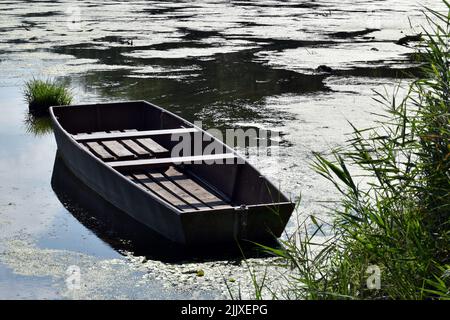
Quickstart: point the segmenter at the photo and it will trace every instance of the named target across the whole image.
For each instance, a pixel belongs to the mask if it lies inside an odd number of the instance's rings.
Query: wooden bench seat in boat
[[[212,162],[221,163],[234,163],[234,159],[238,159],[236,155],[232,153],[228,153],[224,154],[200,155],[182,157],[160,158],[149,159],[107,162],[108,165],[114,168],[119,169],[142,168],[160,166],[164,166],[170,164],[179,164],[204,163]]]
[[[114,132],[101,132],[87,133],[83,133],[72,135],[75,140],[79,142],[85,141],[108,140],[124,139],[128,138],[147,137],[160,135],[179,134],[184,134],[198,132],[199,130],[195,128],[177,128],[173,129],[152,130],[142,131],[136,131]]]

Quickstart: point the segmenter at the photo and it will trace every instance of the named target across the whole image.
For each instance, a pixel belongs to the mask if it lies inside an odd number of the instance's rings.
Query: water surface
[[[369,126],[374,118],[370,112],[380,112],[380,106],[372,101],[373,92],[412,78],[417,70],[411,58],[414,45],[400,46],[394,42],[407,34],[414,34],[423,20],[418,2],[406,0],[364,1],[128,1],[44,1],[34,2],[11,0],[0,4],[0,298],[87,299],[134,298],[139,299],[216,298],[229,297],[226,284],[235,289],[240,284],[244,296],[252,293],[247,268],[238,255],[201,256],[171,258],[169,245],[155,246],[156,239],[149,237],[149,245],[136,242],[127,230],[116,230],[121,223],[109,218],[115,215],[99,202],[97,208],[87,208],[74,192],[68,192],[71,179],[57,168],[56,146],[46,121],[29,118],[21,90],[24,81],[33,77],[57,79],[73,87],[76,103],[106,102],[115,100],[144,99],[160,105],[191,121],[202,120],[204,128],[257,128],[280,132],[280,145],[271,156],[246,149],[249,161],[294,198],[302,194],[302,206],[292,219],[286,231],[293,232],[296,220],[312,213],[329,220],[322,202],[337,199],[331,187],[310,170],[312,151],[323,152],[344,142],[350,129],[347,120],[359,126]],[[66,284],[66,269],[72,265],[80,266],[82,287],[71,291]],[[269,259],[253,256],[250,260],[260,275]],[[271,269],[270,282],[278,278],[277,269]],[[421,3],[437,8],[437,1],[426,0]],[[199,269],[205,272],[203,277],[196,276]],[[332,69],[316,69],[323,64]],[[98,215],[101,206],[107,214]]]

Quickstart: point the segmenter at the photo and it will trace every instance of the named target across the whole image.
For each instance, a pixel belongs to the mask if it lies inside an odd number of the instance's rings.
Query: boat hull
[[[79,180],[96,193],[115,207],[169,240],[181,245],[196,246],[207,246],[219,243],[235,242],[237,240],[266,241],[280,236],[294,208],[294,204],[290,202],[263,205],[259,204],[206,211],[191,212],[180,212],[170,205],[160,201],[120,173],[82,148],[72,136],[58,122],[56,118],[52,112],[54,132],[59,154],[65,164]]]

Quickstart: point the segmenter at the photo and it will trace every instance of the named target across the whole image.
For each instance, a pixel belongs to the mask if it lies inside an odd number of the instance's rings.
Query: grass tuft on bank
[[[332,151],[331,156],[316,154],[313,166],[317,173],[329,180],[341,195],[341,200],[337,208],[333,209],[334,221],[328,224],[311,215],[299,227],[299,231],[283,242],[284,249],[263,248],[280,259],[280,265],[287,270],[284,277],[286,284],[283,290],[275,295],[270,287],[264,288],[275,298],[302,299],[450,299],[450,73],[449,39],[450,35],[450,4],[444,0],[449,12],[445,15],[430,9],[425,10],[430,28],[424,28],[423,55],[423,77],[410,84],[407,96],[398,102],[397,95],[378,94],[377,101],[384,106],[386,113],[381,116],[375,127],[367,129],[353,128],[353,135],[346,146]],[[257,284],[258,297],[261,297],[261,286]]]

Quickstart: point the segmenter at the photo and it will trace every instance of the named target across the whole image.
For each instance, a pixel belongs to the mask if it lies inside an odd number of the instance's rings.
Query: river
[[[253,149],[241,150],[252,164],[294,198],[302,197],[302,202],[287,227],[287,234],[294,232],[296,221],[312,213],[324,220],[331,219],[325,206],[337,196],[332,187],[311,170],[312,152],[325,152],[344,143],[350,130],[349,121],[360,127],[371,126],[381,107],[373,99],[375,90],[393,92],[394,85],[411,80],[417,69],[410,56],[414,51],[413,44],[399,45],[394,42],[406,35],[417,34],[424,19],[421,12],[422,4],[439,9],[440,1],[381,0],[269,1],[37,1],[4,0],[0,5],[0,299],[226,299],[240,287],[244,297],[252,297],[252,287],[247,265],[240,256],[188,257],[170,259],[149,242],[150,253],[142,254],[127,234],[110,234],[111,225],[87,211],[75,198],[67,197],[53,181],[60,181],[55,142],[47,123],[29,118],[22,92],[24,82],[32,78],[52,78],[65,83],[72,88],[76,103],[86,103],[144,99],[159,105],[191,121],[201,121],[204,128],[266,129],[279,133],[279,146],[269,154],[258,153]],[[272,258],[251,257],[248,261],[260,276]],[[80,286],[71,288],[69,271],[74,265],[80,273]],[[275,269],[269,278],[277,285]]]

